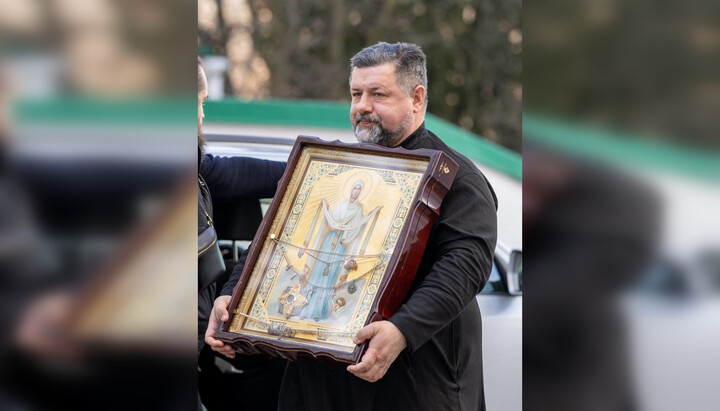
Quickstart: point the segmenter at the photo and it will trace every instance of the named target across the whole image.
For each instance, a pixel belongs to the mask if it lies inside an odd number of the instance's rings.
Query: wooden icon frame
[[[420,263],[433,224],[439,214],[441,202],[451,185],[459,166],[441,151],[392,149],[372,144],[347,144],[299,136],[290,155],[285,175],[257,233],[229,306],[230,320],[223,324],[216,337],[247,353],[263,353],[295,360],[312,359],[328,362],[357,363],[368,344],[355,345],[351,339],[359,329],[371,322],[390,318],[398,309],[406,296]]]

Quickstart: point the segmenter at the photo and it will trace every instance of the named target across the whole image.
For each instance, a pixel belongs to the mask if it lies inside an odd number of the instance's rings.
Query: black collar
[[[425,138],[427,134],[427,130],[425,128],[424,121],[417,129],[400,144],[400,147],[407,149],[415,149]]]

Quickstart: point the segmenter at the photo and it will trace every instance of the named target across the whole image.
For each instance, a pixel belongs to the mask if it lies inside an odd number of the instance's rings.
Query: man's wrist
[[[409,351],[410,353],[415,350],[408,338],[408,333],[405,328],[405,324],[401,318],[397,318],[394,316],[388,320],[400,333],[402,335],[404,343],[405,343],[405,347],[402,351]]]

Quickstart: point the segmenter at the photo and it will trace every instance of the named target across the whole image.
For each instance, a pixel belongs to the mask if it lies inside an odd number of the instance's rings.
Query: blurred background
[[[194,257],[197,244],[194,237],[196,140],[195,65],[196,2],[192,1],[32,0],[0,2],[0,264],[0,409],[196,409],[195,353],[197,272]]]
[[[349,58],[361,49],[378,42],[408,42],[418,44],[428,56],[429,112],[447,121],[517,152],[521,150],[522,62],[523,38],[521,25],[522,5],[520,0],[482,0],[428,1],[408,0],[351,2],[343,0],[324,1],[270,0],[198,0],[199,52],[204,58],[209,77],[219,77],[211,86],[210,99],[232,96],[244,99],[314,99],[349,102],[348,79]]]
[[[718,101],[720,34],[717,2],[573,1],[548,0],[524,3],[523,214],[525,264],[527,268],[523,351],[524,375],[523,408],[572,410],[613,409],[674,410],[678,409],[717,410],[720,399],[715,381],[719,381],[720,295],[720,220],[714,217],[720,203],[718,139]]]

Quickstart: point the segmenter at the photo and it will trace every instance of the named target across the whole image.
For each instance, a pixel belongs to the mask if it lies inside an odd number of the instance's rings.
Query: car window
[[[488,281],[486,285],[480,293],[486,294],[491,293],[503,292],[505,289],[499,270],[498,266],[496,261],[494,259],[491,273]]]
[[[635,285],[635,291],[641,294],[647,295],[666,296],[681,296],[686,295],[691,291],[687,273],[683,269],[680,265],[672,261],[665,259],[658,259],[652,263],[645,273],[641,275]]]

